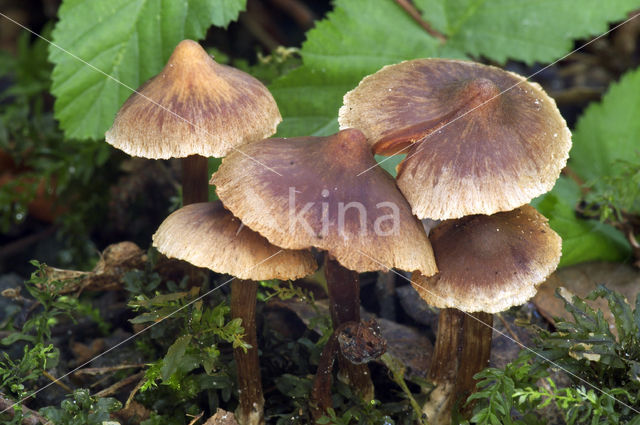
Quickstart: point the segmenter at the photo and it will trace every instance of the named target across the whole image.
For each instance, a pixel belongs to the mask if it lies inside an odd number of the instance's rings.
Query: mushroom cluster
[[[129,154],[154,158],[183,157],[183,207],[170,215],[153,235],[153,243],[162,254],[236,278],[231,285],[231,316],[242,319],[249,350],[233,350],[238,369],[239,406],[236,415],[240,424],[264,424],[264,398],[261,385],[255,319],[257,280],[301,278],[318,268],[311,249],[325,252],[324,268],[334,333],[320,362],[328,367],[337,353],[342,376],[363,399],[373,399],[373,386],[366,364],[335,352],[340,340],[339,329],[361,329],[358,273],[396,268],[413,273],[412,284],[427,302],[442,309],[430,377],[437,385],[424,409],[431,423],[447,423],[454,402],[474,390],[473,374],[486,366],[490,354],[492,314],[525,302],[559,263],[561,241],[536,210],[525,204],[551,188],[567,160],[571,136],[554,103],[539,86],[498,68],[463,61],[422,59],[385,67],[347,94],[339,115],[341,131],[328,137],[270,138],[282,118],[272,96],[259,81],[241,71],[216,63],[197,43],[185,39],[176,48],[162,72],[147,82],[124,103],[105,139]],[[373,153],[387,155],[406,152],[408,156],[399,164],[397,181],[377,165]],[[326,377],[317,378],[312,397],[320,414],[331,406]],[[226,156],[209,183],[216,185],[220,202],[208,202],[207,156]],[[443,220],[431,232],[430,239],[419,219]],[[371,352],[378,356],[386,345],[382,341]]]
[[[417,59],[386,67],[362,80],[356,88],[345,95],[339,118],[341,128],[358,128],[366,135],[375,153],[384,155],[407,154],[397,168],[397,184],[419,219],[443,220],[430,234],[439,274],[428,277],[416,271],[411,282],[422,298],[435,307],[441,308],[435,349],[429,377],[437,385],[424,409],[432,424],[450,423],[450,411],[455,402],[465,399],[475,388],[474,374],[487,366],[490,354],[492,314],[523,303],[534,295],[537,287],[558,265],[561,253],[561,239],[549,226],[546,219],[526,203],[551,189],[566,163],[571,145],[571,135],[553,100],[537,85],[516,74],[473,62],[441,59]]]

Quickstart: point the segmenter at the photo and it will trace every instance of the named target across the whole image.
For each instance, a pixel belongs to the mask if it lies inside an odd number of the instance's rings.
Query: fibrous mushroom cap
[[[166,218],[153,236],[153,245],[166,256],[183,260],[199,267],[204,267],[219,273],[229,274],[241,279],[256,280],[279,279],[297,279],[308,275],[317,269],[317,265],[310,251],[298,251],[282,249],[269,243],[266,239],[242,224],[240,220],[235,217],[222,206],[221,201],[190,204],[174,212]]]
[[[248,226],[279,246],[292,249],[319,248],[327,251],[346,268],[360,272],[398,268],[409,271],[420,270],[427,276],[435,273],[436,269],[430,244],[420,222],[411,214],[410,207],[397,188],[392,177],[378,166],[361,131],[350,129],[328,137],[306,137],[286,139],[268,139],[247,145],[243,149],[243,154],[233,153],[224,159],[211,181],[224,205]],[[372,167],[370,171],[358,176],[362,172]]]
[[[433,230],[430,235],[439,271],[438,275],[426,277],[414,272],[411,284],[428,304],[441,308],[456,308],[463,311],[495,313],[523,303],[535,295],[537,286],[557,268],[561,254],[561,239],[548,225],[546,218],[528,204],[512,211],[498,213],[490,216],[482,215],[469,216],[461,219],[445,221]]]
[[[106,134],[107,142],[131,155],[157,159],[194,155],[222,157],[236,147],[274,134],[278,124],[282,119],[272,95],[260,81],[237,69],[217,63],[197,42],[185,40],[178,44],[164,69],[156,76],[149,80],[128,98],[116,116],[113,126]]]
[[[440,59],[419,59],[385,67],[362,80],[359,86],[345,95],[339,118],[341,126],[361,129],[373,145],[375,153],[392,154],[402,151],[408,155],[398,167],[398,185],[418,217],[442,220],[474,214],[488,214],[511,210],[550,190],[566,163],[571,145],[571,134],[554,101],[535,83],[529,83],[521,76],[495,67],[464,61]]]

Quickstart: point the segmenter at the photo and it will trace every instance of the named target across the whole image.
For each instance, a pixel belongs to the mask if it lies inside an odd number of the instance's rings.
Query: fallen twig
[[[125,405],[125,409],[129,407],[135,395],[140,389],[144,384],[145,380],[144,381],[144,376],[143,374],[143,378],[141,378],[134,388],[130,393],[126,401]]]
[[[194,425],[197,421],[201,419],[204,414],[204,412],[201,412],[201,413],[194,417],[195,418],[191,420],[188,425]]]
[[[126,378],[95,394],[96,397],[106,397],[114,394],[120,389],[134,382],[143,376],[145,372],[139,372]]]
[[[55,425],[47,419],[36,412],[23,405],[18,403],[21,407],[24,416],[21,422],[24,425],[38,425],[36,424]],[[17,404],[13,400],[9,399],[2,393],[0,393],[0,410],[12,418],[15,416],[14,406]]]
[[[507,331],[518,344],[523,345],[516,333],[513,331],[509,324],[500,313],[497,313],[496,315],[505,327]]]
[[[133,364],[127,365],[126,363],[122,365],[111,366],[105,367],[85,368],[74,372],[74,375],[97,375],[120,370],[134,368],[138,368],[145,367],[145,364]]]
[[[55,384],[59,386],[69,393],[74,391],[71,388],[52,375],[46,371],[42,371],[43,375],[49,379]]]

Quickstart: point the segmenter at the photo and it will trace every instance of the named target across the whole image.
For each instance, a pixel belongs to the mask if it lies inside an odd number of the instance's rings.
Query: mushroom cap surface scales
[[[438,275],[427,277],[415,272],[412,278],[412,285],[427,303],[438,308],[456,308],[462,311],[496,313],[524,303],[535,295],[537,286],[545,280],[557,267],[561,254],[561,239],[549,226],[546,218],[528,204],[512,211],[498,213],[490,216],[476,215],[443,222],[431,231],[430,237],[439,269]]]
[[[195,155],[221,157],[240,145],[267,137],[275,133],[277,125],[282,119],[272,95],[262,83],[243,71],[217,63],[196,41],[184,40],[178,44],[165,67],[158,75],[150,79],[128,98],[117,114],[113,126],[106,132],[106,142],[130,155],[156,159],[163,159]]]
[[[310,274],[317,269],[317,265],[310,251],[298,251],[282,249],[269,243],[266,239],[242,224],[242,222],[223,207],[221,201],[190,204],[174,212],[166,218],[153,236],[153,245],[162,253],[168,257],[186,261],[196,266],[210,269],[216,272],[232,275],[241,279],[257,280],[280,279],[284,280],[301,278]]]
[[[304,249],[314,247],[328,251],[346,268],[360,272],[397,268],[409,271],[420,270],[423,274],[430,275],[436,272],[432,249],[422,225],[411,213],[410,207],[396,186],[393,178],[377,165],[368,145],[361,131],[349,129],[327,137],[305,137],[285,139],[268,139],[246,145],[242,154],[235,152],[226,157],[211,181],[224,205],[252,229],[260,233],[275,245],[292,249]],[[357,175],[370,168],[367,173]]]
[[[375,153],[388,155],[400,152],[408,155],[398,166],[397,183],[418,217],[443,220],[474,214],[489,214],[511,210],[550,190],[566,163],[571,145],[571,134],[555,103],[537,83],[528,83],[524,77],[494,67],[466,61],[439,59],[417,59],[386,67],[362,80],[356,88],[345,95],[339,118],[341,128],[351,127],[361,129],[372,145]]]

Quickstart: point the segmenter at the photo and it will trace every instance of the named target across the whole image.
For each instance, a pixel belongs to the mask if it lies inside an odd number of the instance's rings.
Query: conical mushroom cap
[[[463,311],[495,313],[523,303],[535,295],[537,286],[557,268],[561,254],[561,239],[548,225],[546,218],[528,204],[512,211],[498,213],[490,216],[478,215],[443,222],[431,232],[430,236],[439,270],[438,275],[427,277],[415,272],[412,278],[412,285],[428,304],[441,308],[455,308]]]
[[[185,40],[178,44],[164,69],[156,76],[149,80],[128,98],[117,114],[113,126],[106,134],[106,141],[115,147],[133,156],[161,159],[194,155],[222,157],[236,147],[274,134],[281,117],[272,95],[260,81],[237,69],[216,63],[197,42]]]
[[[398,167],[397,184],[419,218],[443,220],[474,214],[488,214],[511,210],[552,189],[567,160],[571,144],[571,135],[553,100],[535,83],[529,83],[521,76],[495,67],[464,61],[437,59],[418,59],[386,67],[362,80],[359,86],[345,95],[339,118],[341,127],[352,127],[362,130],[374,147],[374,153],[393,154],[401,150],[408,155]]]
[[[224,209],[221,202],[211,202],[190,204],[174,212],[166,218],[153,236],[153,245],[166,256],[183,260],[199,267],[204,267],[219,273],[229,274],[241,279],[254,280],[281,279],[285,280],[301,278],[317,270],[317,265],[310,251],[284,250],[269,243],[266,239],[242,224],[240,220]]]
[[[409,205],[397,188],[392,177],[378,166],[361,131],[350,129],[328,137],[306,137],[286,139],[268,139],[244,146],[242,154],[235,152],[226,157],[211,181],[224,205],[250,227],[264,236],[276,245],[292,249],[319,248],[327,251],[346,268],[360,272],[398,268],[409,271],[420,270],[427,276],[435,273],[436,269],[430,244],[421,224],[411,213]],[[369,172],[357,175],[373,166]]]

